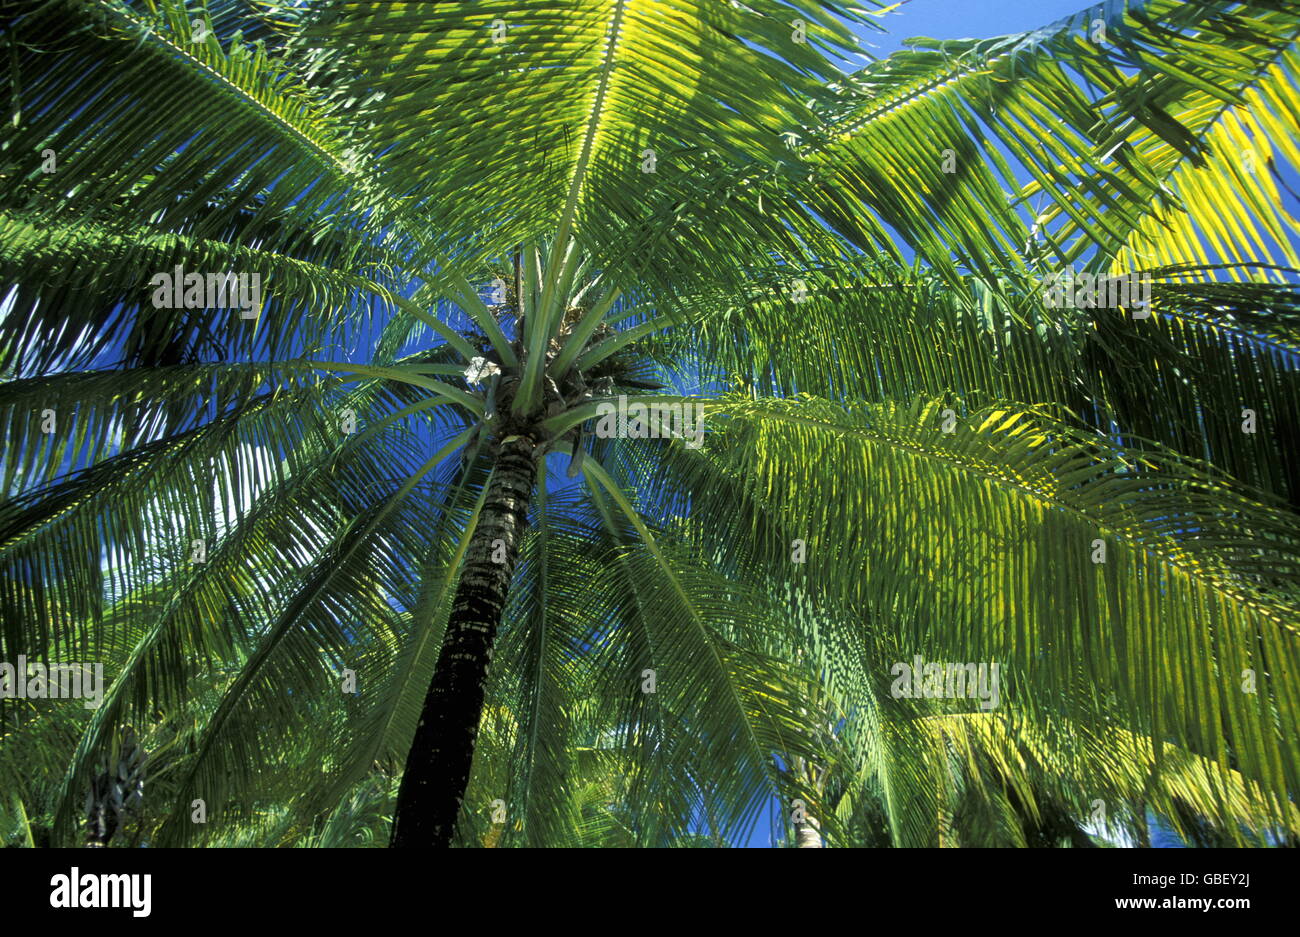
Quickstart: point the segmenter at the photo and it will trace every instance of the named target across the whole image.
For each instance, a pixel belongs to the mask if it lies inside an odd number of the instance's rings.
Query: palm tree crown
[[[1145,836],[1150,813],[1198,844],[1268,844],[1300,836],[1300,469],[1300,267],[1286,179],[1300,166],[1300,8],[1261,0],[1135,0],[1106,4],[1031,33],[981,41],[918,42],[845,72],[884,10],[816,0],[606,0],[451,3],[242,0],[29,0],[0,7],[8,59],[0,89],[12,112],[0,132],[0,416],[5,448],[0,526],[0,660],[104,664],[100,705],[11,693],[0,702],[4,836],[31,844],[82,841],[88,791],[92,841],[171,843],[385,844],[399,845],[695,845],[744,838],[778,801],[781,836],[800,845],[1092,845],[1094,836]],[[103,765],[130,765],[128,812]]]

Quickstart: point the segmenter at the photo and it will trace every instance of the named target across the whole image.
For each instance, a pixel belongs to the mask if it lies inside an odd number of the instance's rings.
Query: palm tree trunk
[[[823,848],[819,825],[814,817],[808,815],[805,809],[802,823],[796,824],[796,848]],[[798,779],[810,779],[813,787],[820,795],[825,776],[824,772],[819,776],[815,766],[809,766],[804,757],[796,757],[793,761],[793,773]],[[801,710],[801,714],[806,715],[806,711]]]
[[[484,689],[496,634],[509,591],[537,470],[532,441],[522,436],[509,436],[501,442],[479,521],[466,552],[464,568],[457,587],[438,662],[427,693],[398,794],[390,847],[449,847],[470,775],[484,695]]]
[[[812,816],[805,816],[804,823],[797,827],[796,848],[823,848],[822,840],[817,822]]]

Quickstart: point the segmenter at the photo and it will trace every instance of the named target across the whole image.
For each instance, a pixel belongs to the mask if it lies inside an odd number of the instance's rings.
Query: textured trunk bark
[[[819,825],[814,817],[808,815],[805,809],[803,822],[796,825],[796,833],[795,842],[796,848],[823,848]],[[823,792],[826,772],[818,772],[815,766],[810,766],[803,757],[794,757],[792,764],[792,772],[797,778],[810,780],[819,795]],[[801,709],[801,716],[807,719],[807,711]]]
[[[525,437],[511,436],[502,441],[478,525],[469,544],[437,664],[424,704],[399,790],[390,847],[449,847],[469,779],[484,696],[484,688],[497,630],[507,598],[537,471],[532,441]]]
[[[796,842],[797,848],[823,848],[823,845],[817,822],[814,818],[806,816],[803,824],[798,827]]]

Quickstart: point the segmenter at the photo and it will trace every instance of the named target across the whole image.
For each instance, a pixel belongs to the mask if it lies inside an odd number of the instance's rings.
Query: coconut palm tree
[[[1069,841],[1098,798],[1124,818],[1137,800],[1210,829],[1297,832],[1300,578],[1297,372],[1300,312],[1286,178],[1300,163],[1300,11],[1279,3],[1153,0],[1106,4],[1031,33],[983,41],[924,42],[846,73],[877,11],[816,0],[588,0],[575,4],[35,0],[3,4],[8,119],[0,136],[4,502],[0,510],[0,643],[3,659],[112,660],[102,705],[84,719],[53,797],[52,837],[71,842],[83,795],[121,728],[176,744],[159,794],[146,794],[153,841],[183,843],[261,821],[333,843],[401,778],[393,808],[393,846],[594,841],[654,844],[743,836],[776,797],[833,844],[884,831],[893,844]],[[915,659],[999,666],[998,700],[898,694],[893,667]],[[0,761],[20,764],[32,722],[1,720]],[[1106,276],[1125,277],[1123,294],[1090,289]]]

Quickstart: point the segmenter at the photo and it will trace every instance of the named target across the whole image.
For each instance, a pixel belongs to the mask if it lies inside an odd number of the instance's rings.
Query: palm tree
[[[1132,0],[994,41],[923,42],[847,75],[839,69],[877,13],[832,2],[586,0],[560,12],[550,5],[37,0],[5,4],[0,240],[5,503],[0,508],[0,642],[4,659],[111,660],[102,706],[84,718],[49,808],[53,839],[69,842],[83,795],[121,727],[176,746],[145,806],[151,843],[187,842],[249,827],[326,843],[372,826],[396,776],[392,845],[711,842],[751,830],[772,798],[801,801],[828,842],[1077,842],[1094,798],[1127,823],[1138,800],[1196,830],[1296,833],[1300,477],[1288,456],[1297,440],[1300,299],[1283,167],[1300,165],[1300,10],[1267,2]],[[975,701],[898,697],[890,668],[919,654],[929,661],[997,663],[1003,683],[992,715]],[[1149,304],[1055,303],[1043,283],[1065,270],[1153,282]],[[1,718],[0,765],[15,773],[31,747],[58,748],[27,720]]]

